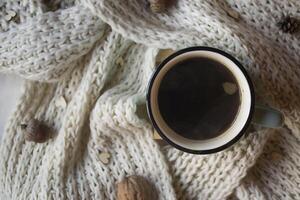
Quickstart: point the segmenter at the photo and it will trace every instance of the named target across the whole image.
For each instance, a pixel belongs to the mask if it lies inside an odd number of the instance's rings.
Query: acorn
[[[25,124],[21,124],[21,130],[24,132],[26,141],[30,141],[38,143],[43,143],[47,141],[51,138],[52,138],[52,135],[49,127],[42,122],[36,119],[31,119]]]
[[[156,13],[160,13],[164,11],[166,8],[166,0],[149,0],[150,6],[150,10],[151,8],[152,12]]]
[[[158,196],[154,186],[146,179],[143,177],[134,175],[124,178],[121,182],[117,183],[117,200],[153,200],[158,199]]]

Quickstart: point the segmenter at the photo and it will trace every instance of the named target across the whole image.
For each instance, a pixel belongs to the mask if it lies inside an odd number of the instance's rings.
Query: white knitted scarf
[[[0,72],[16,74],[26,79],[23,94],[8,124],[0,146],[0,200],[39,199],[116,199],[116,182],[129,175],[141,175],[153,183],[158,191],[159,199],[244,199],[300,199],[300,51],[299,34],[289,34],[281,32],[276,24],[284,13],[300,18],[300,0],[246,0],[242,1],[178,0],[164,14],[155,14],[150,11],[146,0],[84,0],[80,1],[66,0],[41,1],[37,0],[0,0]],[[257,98],[261,101],[281,110],[285,116],[285,127],[277,130],[251,128],[250,133],[224,152],[208,155],[196,155],[184,153],[169,146],[162,148],[152,139],[153,128],[140,112],[141,107],[145,104],[145,95],[149,78],[155,67],[155,59],[159,49],[171,48],[175,50],[195,45],[210,46],[221,49],[235,56],[246,68],[256,84]],[[19,129],[20,123],[33,118],[44,120],[58,131],[56,137],[43,144],[27,143]],[[111,155],[110,162],[105,164],[100,161],[99,151],[107,152]],[[240,16],[239,21],[228,15],[228,9]],[[66,101],[67,106],[61,103],[62,98]]]

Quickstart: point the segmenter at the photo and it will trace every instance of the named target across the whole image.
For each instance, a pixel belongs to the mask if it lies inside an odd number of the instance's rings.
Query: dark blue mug
[[[218,49],[207,47],[191,47],[180,50],[174,53],[163,60],[153,74],[149,83],[147,94],[147,111],[153,125],[160,136],[171,145],[185,152],[197,154],[205,154],[218,152],[227,148],[239,140],[245,134],[248,127],[252,122],[264,127],[271,128],[280,127],[283,123],[283,115],[275,109],[259,105],[255,103],[255,93],[251,80],[243,66],[232,56]],[[220,64],[221,71],[229,71],[236,81],[235,84],[227,83],[223,83],[224,94],[239,91],[239,104],[235,107],[236,113],[234,118],[230,119],[230,125],[224,129],[214,137],[203,139],[195,139],[187,137],[191,133],[187,132],[178,131],[174,127],[178,124],[185,126],[182,120],[186,120],[184,116],[176,116],[177,110],[186,106],[192,107],[194,103],[185,104],[188,102],[196,102],[185,100],[185,98],[189,98],[188,87],[181,91],[179,99],[184,99],[181,101],[174,99],[175,103],[168,100],[176,106],[170,107],[169,115],[167,115],[164,106],[168,106],[168,102],[160,103],[160,96],[166,96],[167,99],[170,91],[160,89],[165,85],[168,85],[168,82],[177,80],[166,78],[181,63],[183,72],[177,73],[176,78],[181,80],[184,75],[185,82],[195,79],[194,75],[198,73],[198,68],[194,68],[184,65],[190,62],[196,62],[197,67],[204,67],[207,62],[213,63],[216,62]],[[208,83],[202,83],[196,80],[194,82],[202,84],[199,93],[206,94],[210,91],[204,87],[211,88],[214,83],[220,81],[210,72],[202,71],[201,77],[204,77],[208,80],[214,80],[214,82]],[[194,118],[199,118],[195,121],[199,124],[203,124],[204,117],[200,110],[195,109]],[[178,93],[176,87],[181,88],[180,83],[176,83],[171,92]],[[224,121],[228,120],[225,116],[229,115],[220,113],[214,117],[219,119],[224,115]],[[206,115],[211,116],[214,109],[206,110]],[[201,136],[206,130],[202,128],[197,134]],[[213,128],[213,118],[210,118],[210,123]],[[171,123],[167,116],[171,116],[173,121]],[[212,98],[208,101],[215,102],[216,98]],[[201,95],[198,95],[199,101],[201,101]],[[213,79],[209,79],[209,76],[214,76]],[[189,85],[183,82],[182,85]]]

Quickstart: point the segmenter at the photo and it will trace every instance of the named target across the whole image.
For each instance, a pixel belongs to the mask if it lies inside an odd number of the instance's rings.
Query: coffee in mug
[[[243,134],[252,120],[254,109],[254,90],[250,79],[246,71],[238,61],[228,54],[220,50],[208,47],[192,47],[176,52],[163,61],[153,75],[149,84],[147,99],[148,114],[154,126],[161,137],[175,147],[191,153],[212,153],[223,149],[229,146],[238,140]],[[260,120],[263,125],[271,127],[275,127],[281,124],[283,119],[281,113],[275,110],[259,106],[258,110],[265,115],[264,119]]]

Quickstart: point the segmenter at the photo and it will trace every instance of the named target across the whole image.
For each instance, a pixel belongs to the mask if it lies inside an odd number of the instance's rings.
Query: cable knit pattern
[[[70,68],[74,66],[73,62],[79,59],[90,50],[95,42],[104,34],[105,28],[105,24],[95,17],[89,14],[89,10],[77,7],[59,11],[46,13],[28,20],[24,23],[9,31],[0,35],[1,46],[0,49],[0,72],[4,71],[14,72],[28,79],[43,81],[52,81],[57,79]]]
[[[255,166],[250,170],[248,175],[241,187],[237,188],[237,196],[241,199],[300,199],[300,190],[299,186],[300,182],[299,163],[300,154],[299,151],[299,145],[300,141],[296,138],[287,130],[282,130],[280,131],[274,131],[264,149],[263,153],[258,160]]]
[[[299,199],[300,169],[300,103],[299,34],[292,35],[282,33],[275,24],[284,12],[300,18],[300,3],[296,1],[258,1],[248,0],[241,2],[232,1],[179,0],[163,14],[154,14],[149,10],[148,3],[144,0],[123,1],[119,0],[51,1],[21,0],[16,1],[2,0],[0,4],[0,72],[17,74],[27,79],[23,92],[15,111],[7,125],[0,147],[0,199],[116,199],[115,184],[127,175],[142,175],[155,185],[159,198],[168,200],[183,199]],[[249,134],[225,151],[209,155],[194,155],[185,153],[168,146],[161,149],[152,138],[153,129],[143,111],[146,90],[149,79],[155,67],[156,56],[160,48],[171,48],[175,50],[194,45],[203,45],[216,47],[228,52],[234,56],[245,66],[254,82],[258,100],[281,110],[285,115],[285,127],[278,130],[259,129],[258,127],[250,127]],[[55,128],[56,137],[43,144],[37,144],[26,142],[19,129],[19,124],[31,118],[39,118]],[[106,165],[100,162],[100,152],[107,152],[111,155],[110,162]],[[228,9],[232,9],[240,15],[240,20],[236,20],[227,15]],[[57,103],[62,97],[68,105],[64,108]]]

